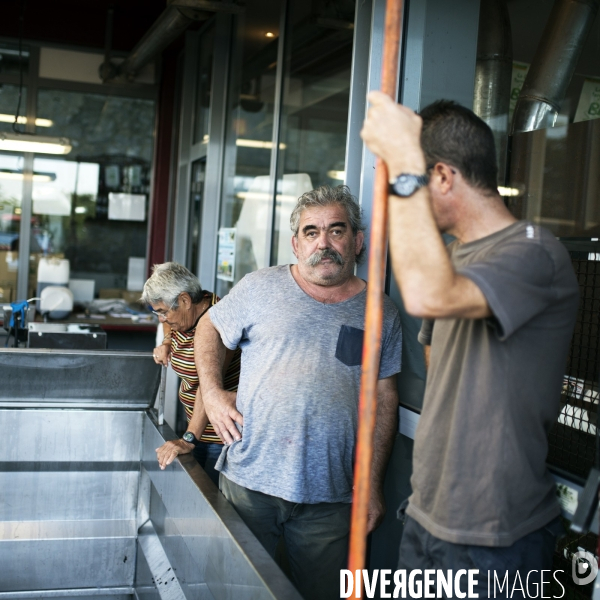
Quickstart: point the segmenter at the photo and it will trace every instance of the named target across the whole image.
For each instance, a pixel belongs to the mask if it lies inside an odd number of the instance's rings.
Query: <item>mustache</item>
[[[320,263],[322,259],[326,259],[325,258],[333,260],[337,265],[343,265],[344,261],[342,255],[334,249],[326,248],[324,249],[315,251],[306,261],[306,264],[313,267]]]

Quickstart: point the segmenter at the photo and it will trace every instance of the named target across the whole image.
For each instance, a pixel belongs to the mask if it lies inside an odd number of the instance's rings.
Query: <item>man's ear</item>
[[[293,235],[291,239],[291,242],[294,255],[298,258],[298,241],[296,235]]]
[[[361,251],[364,244],[364,232],[362,231],[358,231],[355,237],[355,255],[358,256],[358,255]]]
[[[456,173],[456,169],[447,164],[438,161],[433,168],[430,178],[430,183],[442,194],[448,193],[452,188],[455,181]]]

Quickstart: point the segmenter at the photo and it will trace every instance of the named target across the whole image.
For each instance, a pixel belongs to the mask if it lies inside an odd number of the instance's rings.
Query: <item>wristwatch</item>
[[[394,195],[403,198],[410,197],[421,188],[428,184],[429,178],[427,174],[419,175],[410,174],[406,173],[402,173],[394,179],[390,179],[388,191],[390,195]]]
[[[192,432],[188,431],[187,431],[183,434],[182,438],[183,440],[196,446],[200,443]]]

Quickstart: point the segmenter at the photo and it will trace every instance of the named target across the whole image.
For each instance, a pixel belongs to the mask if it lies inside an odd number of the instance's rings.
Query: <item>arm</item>
[[[407,311],[414,316],[425,318],[451,317],[474,318],[483,318],[491,315],[485,296],[471,280],[456,273],[450,261],[433,215],[428,187],[424,187],[408,199],[391,197],[389,206],[390,244],[393,270],[399,285]],[[420,144],[421,118],[408,108],[397,104],[384,94],[373,92],[368,96],[372,106],[361,134],[368,147],[387,163],[390,176],[396,176],[402,173],[422,174],[426,172],[426,163]],[[439,170],[433,174],[446,188],[452,185],[454,177],[461,176],[442,163],[438,163]]]
[[[168,366],[170,358],[171,352],[171,329],[169,325],[165,322],[162,324],[164,337],[160,345],[153,349],[153,357],[156,364],[160,364],[164,366]]]
[[[167,442],[160,447],[156,449],[157,457],[160,468],[164,469],[167,465],[171,464],[178,455],[185,454],[192,452],[194,448],[194,444],[186,442],[182,439],[178,439]],[[199,440],[206,427],[208,420],[205,412],[200,389],[197,389],[192,417],[188,425],[187,430],[193,433],[195,437]]]
[[[236,422],[243,426],[243,418],[236,408],[236,393],[224,391],[222,374],[227,358],[227,348],[223,343],[219,333],[212,323],[209,314],[198,323],[195,334],[194,347],[199,350],[194,353],[196,366],[200,382],[200,389],[206,413],[217,434],[227,444],[240,440],[241,436],[235,424]]]
[[[377,386],[377,410],[373,446],[371,482],[371,495],[367,520],[368,532],[373,531],[381,522],[385,514],[385,505],[383,493],[383,487],[387,465],[391,454],[397,429],[397,421],[398,399],[396,380],[396,375],[379,380]]]
[[[185,454],[192,452],[194,448],[193,444],[187,442],[181,439],[166,442],[160,447],[156,449],[158,462],[161,469],[163,469],[172,462],[178,455]],[[200,388],[197,389],[192,417],[187,427],[187,431],[190,431],[199,441],[209,421],[205,410]],[[227,350],[225,361],[223,368],[223,374],[225,373],[233,356],[234,351]]]

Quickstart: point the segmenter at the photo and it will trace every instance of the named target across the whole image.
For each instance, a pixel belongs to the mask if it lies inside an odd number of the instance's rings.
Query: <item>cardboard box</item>
[[[19,253],[14,251],[0,251],[0,283],[9,284],[16,289],[17,283],[17,278]],[[33,289],[35,295],[35,290],[37,286],[37,273],[39,261],[43,254],[40,253],[30,254],[28,281],[28,289]],[[51,255],[62,259],[65,256],[61,253]]]
[[[0,251],[0,281],[7,284],[9,283],[16,289],[18,264],[18,252],[10,251]]]
[[[122,297],[128,304],[132,304],[141,305],[140,298],[143,292],[139,291],[123,291]]]
[[[139,304],[139,300],[142,294],[142,291],[128,291],[124,289],[116,288],[105,288],[99,290],[98,294],[100,299],[122,299],[129,304]]]
[[[5,284],[0,284],[0,303],[8,303],[13,302],[14,298],[14,294],[15,292],[13,287]]]
[[[123,294],[126,290],[118,288],[102,288],[104,289],[99,289],[98,294],[99,299],[123,299]]]

